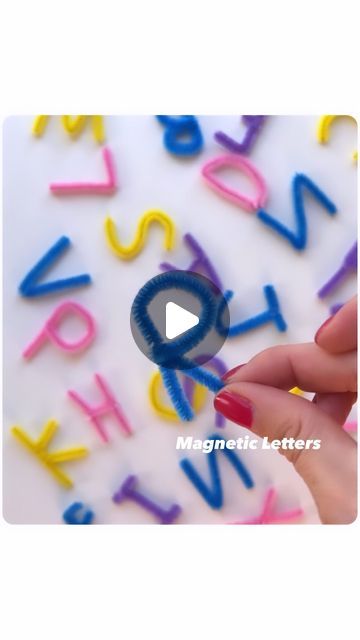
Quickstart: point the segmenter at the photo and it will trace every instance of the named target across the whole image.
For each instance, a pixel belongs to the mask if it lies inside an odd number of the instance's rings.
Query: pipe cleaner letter
[[[37,440],[33,440],[21,427],[17,426],[12,427],[11,432],[17,440],[38,458],[38,459],[48,470],[59,483],[66,488],[71,488],[74,482],[57,466],[64,462],[80,459],[88,455],[88,449],[84,447],[80,446],[64,450],[59,450],[52,452],[48,451],[49,444],[53,439],[58,428],[58,423],[54,420],[50,420],[45,426],[42,432]]]
[[[287,329],[287,325],[283,317],[277,295],[275,289],[272,285],[267,285],[263,287],[264,294],[267,304],[267,309],[264,311],[241,322],[231,326],[228,328],[223,328],[221,322],[221,309],[218,316],[217,329],[221,335],[225,331],[228,338],[238,336],[270,322],[274,323],[279,332],[285,332]],[[224,298],[228,302],[232,299],[233,295],[232,291],[227,290],[224,294]]]
[[[42,136],[48,123],[50,116],[46,115],[39,115],[37,116],[36,116],[33,122],[32,128],[32,132],[34,136],[38,137]]]
[[[292,194],[293,204],[296,226],[295,233],[287,227],[262,209],[258,211],[257,216],[264,224],[284,238],[298,251],[305,249],[307,242],[307,224],[304,205],[304,197],[302,192],[304,188],[324,207],[328,214],[333,215],[337,212],[336,206],[314,182],[304,174],[296,174],[293,179],[292,184]]]
[[[63,518],[66,524],[73,525],[87,525],[92,524],[94,517],[94,513],[89,509],[85,510],[82,502],[75,502],[67,508],[63,514]],[[81,520],[79,515],[83,510],[84,511]]]
[[[171,271],[161,274],[152,279],[144,285],[135,298],[132,309],[132,315],[141,333],[145,339],[149,347],[150,358],[158,364],[164,383],[175,409],[182,420],[191,420],[193,416],[193,411],[183,391],[175,373],[174,369],[182,369],[183,373],[216,393],[224,386],[223,381],[203,367],[194,366],[193,362],[185,357],[187,353],[199,344],[216,324],[219,307],[213,296],[209,295],[209,290],[200,278],[180,271]],[[201,316],[197,325],[169,342],[165,342],[149,315],[148,308],[151,302],[158,293],[172,288],[179,289],[190,293],[199,299],[201,306]]]
[[[142,250],[146,242],[149,227],[152,223],[157,222],[163,226],[165,232],[164,237],[164,248],[168,251],[174,249],[175,237],[175,225],[172,219],[165,213],[159,210],[149,210],[143,215],[139,221],[134,240],[130,245],[126,246],[122,245],[119,239],[115,223],[112,218],[108,217],[105,220],[105,233],[108,244],[113,253],[124,260],[130,260],[137,256]]]
[[[243,115],[241,119],[246,128],[246,133],[241,143],[239,143],[231,137],[220,131],[215,133],[215,140],[229,151],[241,154],[246,154],[250,152],[257,138],[267,116],[255,115]]]
[[[233,522],[229,524],[276,524],[285,523],[291,520],[300,518],[304,513],[301,508],[291,510],[277,514],[274,509],[277,496],[277,492],[274,488],[270,488],[266,494],[260,515],[249,520]]]
[[[83,307],[76,302],[67,301],[58,306],[46,322],[43,328],[33,341],[27,346],[23,353],[23,357],[30,360],[46,342],[49,341],[62,350],[71,353],[75,353],[88,347],[94,339],[95,335],[95,323],[90,313]],[[79,317],[86,323],[86,334],[81,338],[76,341],[72,342],[65,341],[59,334],[58,330],[58,326],[65,316],[74,315]]]
[[[157,118],[159,122],[165,126],[164,141],[164,145],[169,153],[181,157],[187,157],[195,155],[201,151],[203,146],[203,139],[200,127],[196,118],[192,115],[175,117],[163,115],[159,115]]]
[[[161,385],[162,377],[160,371],[156,371],[151,377],[149,387],[149,396],[151,405],[158,414],[166,420],[178,422],[180,420],[177,412],[164,404],[160,398]],[[190,402],[192,401],[194,412],[197,413],[201,410],[205,403],[207,392],[205,387],[196,383],[189,378],[185,378],[184,385],[185,393]],[[190,388],[185,386],[188,381],[192,384],[191,388],[188,392],[185,390]]]
[[[357,270],[357,241],[348,252],[345,256],[341,265],[333,275],[321,288],[317,294],[319,298],[324,298],[334,290],[343,280],[347,275],[352,274],[356,274]]]
[[[202,169],[202,174],[209,186],[226,199],[233,202],[250,213],[265,205],[267,198],[267,187],[264,178],[251,162],[244,157],[231,155],[225,155],[216,158],[206,163]],[[220,169],[228,168],[229,167],[234,168],[242,172],[254,182],[257,192],[255,196],[251,198],[227,186],[213,174]]]
[[[57,241],[42,257],[31,269],[19,285],[19,292],[25,297],[34,297],[41,296],[73,288],[77,288],[91,283],[91,278],[89,274],[85,274],[57,280],[42,284],[39,284],[39,280],[53,265],[64,253],[71,245],[70,239],[65,236],[61,236]]]
[[[104,402],[96,407],[91,406],[80,397],[77,392],[70,390],[68,391],[68,395],[82,410],[90,419],[97,431],[103,441],[109,442],[108,434],[102,424],[101,418],[106,415],[113,414],[120,427],[125,434],[126,435],[131,435],[132,431],[128,421],[120,405],[105,381],[99,374],[94,374],[95,382],[102,393],[104,397]]]
[[[69,133],[71,137],[75,139],[83,130],[89,117],[91,120],[91,126],[94,139],[100,143],[104,142],[105,136],[103,120],[103,116],[98,115],[88,116],[79,115],[73,118],[68,115],[63,115],[61,118],[62,124],[66,132]],[[37,137],[41,137],[43,134],[48,123],[50,116],[44,115],[38,115],[33,122],[32,133]]]
[[[182,459],[179,464],[186,475],[210,507],[214,509],[220,509],[223,505],[223,492],[220,474],[217,459],[218,452],[214,447],[211,452],[206,455],[209,470],[211,478],[211,488],[206,484],[193,465],[188,459]],[[247,489],[253,488],[254,484],[252,477],[236,453],[230,449],[224,448],[222,451],[241,479]],[[218,434],[214,434],[208,438],[210,440],[223,442],[223,439]]]
[[[224,288],[219,277],[209,257],[192,234],[186,233],[184,236],[184,241],[195,256],[192,262],[186,270],[187,271],[199,273],[205,273],[213,283],[217,286],[220,291]],[[178,268],[169,263],[165,262],[158,267],[164,271],[178,270]]]
[[[55,183],[50,184],[50,191],[56,195],[82,195],[86,194],[107,195],[111,195],[115,193],[117,189],[117,183],[115,166],[112,154],[109,148],[105,147],[102,150],[103,160],[106,172],[106,180],[102,182],[77,182]]]
[[[155,516],[161,524],[170,524],[181,514],[181,507],[174,503],[167,511],[142,494],[135,489],[137,482],[137,477],[134,475],[129,475],[121,486],[113,496],[113,500],[117,505],[127,500],[131,500],[135,502],[140,506]]]
[[[350,119],[357,125],[356,121],[354,117],[350,115],[325,115],[320,118],[318,123],[317,134],[318,143],[323,144],[328,142],[330,138],[330,128],[335,119],[341,118],[345,118]],[[354,151],[352,155],[353,161],[357,163],[358,151]]]

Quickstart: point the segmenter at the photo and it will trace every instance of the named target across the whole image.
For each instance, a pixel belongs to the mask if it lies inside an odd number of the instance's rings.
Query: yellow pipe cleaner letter
[[[39,137],[43,134],[48,122],[49,118],[49,116],[45,115],[37,115],[33,123],[32,130],[33,135],[37,137]]]
[[[99,115],[88,116],[80,115],[73,117],[68,115],[64,115],[60,117],[65,130],[71,137],[76,138],[81,134],[89,117],[91,120],[91,125],[93,136],[98,143],[101,143],[105,141],[105,134],[103,120],[103,116]],[[46,115],[38,115],[33,122],[32,131],[33,135],[39,137],[43,135],[50,116]]]
[[[338,118],[349,118],[355,122],[356,125],[356,120],[353,116],[347,115],[323,115],[319,120],[317,130],[317,139],[320,144],[324,144],[328,142],[330,138],[330,128],[334,120]],[[358,152],[354,150],[352,157],[354,162],[357,162],[358,156]]]
[[[110,249],[119,257],[124,260],[130,260],[137,256],[143,249],[146,241],[149,225],[154,222],[160,223],[164,228],[165,233],[164,240],[164,247],[167,251],[173,249],[175,240],[175,225],[172,219],[166,214],[159,210],[149,210],[143,215],[139,221],[133,242],[127,246],[124,245],[120,242],[115,223],[111,217],[106,217],[104,226],[106,238]]]
[[[72,480],[61,470],[57,466],[61,463],[85,457],[88,453],[88,449],[81,446],[63,450],[58,450],[50,453],[47,448],[54,437],[58,427],[58,423],[54,420],[49,420],[46,424],[38,439],[34,440],[20,427],[16,426],[12,427],[11,432],[19,442],[21,442],[27,449],[33,453],[55,478],[60,484],[67,488],[71,488],[73,484]]]
[[[156,371],[151,377],[149,387],[149,394],[150,402],[153,408],[160,416],[169,421],[179,422],[180,420],[176,411],[172,409],[163,403],[160,398],[160,395],[162,383],[162,379],[160,371]],[[195,382],[193,400],[193,407],[196,414],[203,408],[206,400],[207,388]]]

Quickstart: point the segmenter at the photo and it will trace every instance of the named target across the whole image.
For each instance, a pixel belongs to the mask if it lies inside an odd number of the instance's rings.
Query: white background
[[[130,638],[148,635],[183,637],[192,619],[191,634],[214,636],[241,633],[250,638],[269,635],[300,638],[310,632],[335,639],[341,633],[353,638],[356,606],[354,582],[358,557],[355,546],[358,535],[357,525],[349,527],[134,527],[121,528],[115,527],[1,527],[2,581],[6,595],[2,624],[9,638],[28,636],[61,638],[65,634],[88,633],[89,637],[117,637],[124,632]],[[261,3],[246,7],[230,1],[204,8],[183,1],[175,19],[166,2],[132,3],[132,8],[104,2],[100,8],[85,3],[56,5],[50,13],[44,2],[25,3],[13,1],[2,21],[2,103],[6,112],[87,112],[91,103],[93,112],[188,112],[343,113],[356,110],[357,44],[357,23],[352,18],[352,3],[305,3],[300,6],[281,2]]]

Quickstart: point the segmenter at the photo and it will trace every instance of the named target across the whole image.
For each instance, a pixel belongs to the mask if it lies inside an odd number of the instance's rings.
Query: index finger
[[[222,377],[226,384],[237,382],[253,382],[285,390],[289,390],[296,385],[304,391],[320,393],[334,393],[355,392],[357,388],[357,369],[356,354],[352,352],[338,355],[329,353],[313,343],[306,344],[284,345],[269,348],[259,353],[247,363],[228,372]]]

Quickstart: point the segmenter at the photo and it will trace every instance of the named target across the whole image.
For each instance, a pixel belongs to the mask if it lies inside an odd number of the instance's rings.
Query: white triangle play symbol
[[[166,305],[166,339],[172,339],[191,329],[199,323],[199,317],[173,302],[168,302]]]

